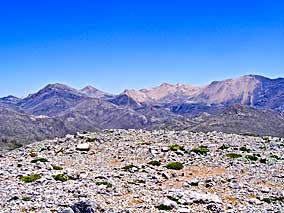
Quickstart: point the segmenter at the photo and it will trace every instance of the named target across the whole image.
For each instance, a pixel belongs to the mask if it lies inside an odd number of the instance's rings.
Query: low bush
[[[108,182],[104,181],[98,181],[100,182],[96,182],[96,185],[100,186],[98,185],[104,185],[108,188],[111,188],[112,186],[112,184]]]
[[[22,201],[30,201],[31,199],[31,197],[25,196],[23,196],[22,199]]]
[[[197,154],[204,155],[205,155],[209,152],[209,148],[208,150],[207,146],[198,146],[200,147],[196,147],[191,150],[193,152]]]
[[[53,170],[63,170],[63,167],[54,165],[52,165]]]
[[[44,162],[48,162],[48,160],[44,158],[38,158],[33,160],[32,159],[31,163]]]
[[[284,203],[284,197],[272,197],[270,198],[263,198],[262,201],[263,201],[270,204],[270,203],[274,203],[279,202],[280,203]]]
[[[20,181],[25,182],[23,183],[28,183],[33,182],[41,178],[41,175],[39,174],[30,174],[32,175],[22,176],[20,177]]]
[[[218,149],[225,150],[229,148],[230,148],[230,146],[225,144],[223,144],[223,145],[218,148]]]
[[[184,167],[182,163],[178,162],[171,162],[167,164],[166,167],[168,169],[176,170],[180,170],[184,168],[182,167]]]
[[[184,151],[184,149],[185,151],[184,146],[176,145],[178,144],[172,144],[174,145],[170,145],[169,148],[171,151],[178,151],[179,150]]]
[[[172,207],[162,204],[156,207],[159,211],[160,210],[169,211],[173,209]]]
[[[257,161],[258,159],[259,158],[255,155],[246,155],[245,158],[251,161]]]
[[[225,155],[229,158],[235,159],[243,157],[242,156],[242,155],[235,153],[229,153]]]
[[[53,180],[64,182],[69,180],[70,178],[66,175],[62,174],[59,174],[51,176],[55,179]]]
[[[248,148],[244,146],[245,147],[242,147],[241,146],[240,151],[245,152],[251,152],[251,149]]]
[[[148,164],[154,166],[160,166],[161,164],[161,162],[156,160],[154,160],[147,163]]]

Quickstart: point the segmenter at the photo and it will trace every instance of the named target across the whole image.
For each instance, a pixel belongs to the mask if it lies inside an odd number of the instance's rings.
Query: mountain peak
[[[55,84],[50,84],[46,85],[43,89],[53,89],[64,90],[69,89],[76,90],[64,84],[58,83],[53,83]]]
[[[113,96],[111,94],[104,92],[90,85],[87,86],[80,90],[80,92],[81,92],[86,95],[93,98],[101,98],[109,96]]]
[[[158,87],[173,87],[175,85],[165,82],[164,82]]]
[[[239,79],[251,79],[266,80],[272,80],[268,78],[260,75],[252,74],[247,74],[249,75],[245,75],[238,78]]]
[[[96,88],[90,85],[85,86],[83,89],[79,90],[81,91],[85,91],[98,90]]]
[[[2,98],[0,98],[0,102],[4,103],[13,104],[14,104],[18,103],[21,99],[17,97],[10,95]]]

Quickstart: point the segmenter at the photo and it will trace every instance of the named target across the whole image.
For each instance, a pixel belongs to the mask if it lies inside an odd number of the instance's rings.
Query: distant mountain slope
[[[39,116],[28,114],[22,111],[17,111],[10,106],[2,104],[0,107],[0,141],[4,147],[4,141],[8,141],[15,140],[20,143],[29,143],[38,140],[60,136],[70,133],[75,133],[79,131],[93,131],[112,128],[133,129],[156,129],[160,128],[173,129],[186,128],[192,123],[185,118],[176,115],[164,109],[154,109],[151,107],[146,107],[135,110],[129,107],[122,106],[118,106],[102,99],[90,98],[86,98],[75,105],[58,113],[56,117]]]
[[[205,121],[191,128],[191,130],[196,131],[208,132],[211,131],[216,131],[228,133],[249,134],[254,135],[265,136],[267,135],[284,137],[284,118],[278,113],[271,110],[262,110],[245,106],[240,105],[236,105],[228,108],[222,112],[218,114],[211,116],[207,117]]]
[[[226,107],[224,105],[218,104],[211,104],[193,103],[184,103],[180,104],[171,104],[168,106],[171,111],[172,112],[176,114],[181,115],[188,118],[193,118],[199,116],[200,114],[207,113],[211,115],[213,115],[223,111]]]
[[[193,87],[189,85],[178,84],[174,85],[165,83],[157,87],[139,90],[126,90],[118,95],[112,95],[88,86],[81,90],[77,90],[62,84],[50,84],[39,91],[23,99],[19,99],[13,96],[0,98],[0,143],[0,147],[9,140],[15,139],[20,142],[27,143],[37,140],[58,136],[79,131],[91,131],[110,128],[159,129],[189,129],[195,131],[219,131],[246,134],[284,136],[284,83],[284,78],[271,79],[255,75],[249,75],[238,78],[215,82],[203,87]]]
[[[123,93],[119,95],[118,95],[111,99],[109,101],[114,104],[120,106],[126,106],[134,108],[140,107],[144,104],[143,102],[139,102],[137,99],[133,99],[131,95],[126,94],[128,93]]]
[[[85,94],[81,93],[77,90],[62,84],[49,84],[38,92],[27,97],[20,101],[18,104],[24,111],[30,114],[37,115],[55,116],[65,110],[75,105],[87,97]]]
[[[147,126],[148,122],[145,116],[138,114],[134,110],[117,106],[113,104],[103,100],[97,99],[89,99],[81,102],[77,105],[65,111],[59,115],[59,118],[64,121],[65,125],[70,129],[79,131],[84,130],[89,130],[111,128],[142,128]]]
[[[204,88],[201,93],[191,99],[191,101],[197,103],[216,104],[220,104],[228,106],[230,105],[239,104],[261,108],[266,109],[270,109],[277,110],[281,111],[284,107],[284,78],[272,79],[266,78],[262,76],[252,75],[247,75],[239,78],[213,82],[209,85]]]
[[[201,87],[194,87],[190,85],[178,84],[174,85],[166,83],[164,83],[159,86],[148,89],[134,90],[125,90],[121,95],[125,94],[130,97],[134,100],[139,103],[168,103],[176,100],[183,99],[181,100],[187,99],[197,94],[201,89]]]
[[[2,142],[2,146],[4,146],[3,141],[8,141],[15,140],[20,143],[29,143],[37,140],[41,140],[45,138],[53,138],[59,136],[64,136],[67,132],[62,121],[56,119],[36,118],[38,117],[28,115],[22,112],[17,111],[11,107],[6,105],[0,104],[0,145]]]
[[[94,127],[98,129],[118,128],[129,129],[127,128],[138,129],[168,128],[186,128],[191,122],[187,119],[181,116],[177,116],[169,111],[162,108],[161,109],[150,106],[145,106],[138,108],[134,109],[130,107],[120,106],[113,104],[103,100],[97,99],[89,99],[83,101],[69,110],[66,111],[59,115],[60,120],[63,120],[66,126],[71,128],[75,128],[76,131],[83,130],[94,130]]]

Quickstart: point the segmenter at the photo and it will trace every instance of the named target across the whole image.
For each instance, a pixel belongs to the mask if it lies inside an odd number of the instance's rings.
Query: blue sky
[[[211,81],[234,77],[246,74],[259,74],[274,78],[284,76],[284,2],[271,0],[219,0],[170,0],[110,0],[92,1],[80,0],[18,1],[1,1],[0,10],[0,96],[12,94],[21,97],[38,90],[46,84],[58,82],[67,84],[76,88],[80,88],[90,84],[100,89],[116,93],[120,92],[125,88],[143,88],[157,85],[163,82],[201,85]]]

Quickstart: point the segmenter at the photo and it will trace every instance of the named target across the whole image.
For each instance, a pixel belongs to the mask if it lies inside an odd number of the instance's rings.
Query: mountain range
[[[112,128],[135,129],[185,129],[195,131],[220,131],[230,133],[279,136],[284,137],[284,78],[272,79],[257,75],[247,75],[238,78],[216,81],[204,86],[198,87],[182,84],[172,84],[164,83],[159,86],[147,89],[135,90],[126,90],[119,94],[110,94],[99,90],[92,86],[87,86],[80,90],[75,89],[63,84],[49,84],[37,92],[21,99],[11,95],[0,99],[0,125],[1,147],[7,147],[42,139],[63,136],[69,133],[75,133],[79,131],[93,131]]]

